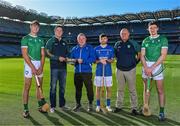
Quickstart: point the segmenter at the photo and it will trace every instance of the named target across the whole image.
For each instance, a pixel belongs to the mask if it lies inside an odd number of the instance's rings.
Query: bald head
[[[120,36],[123,42],[124,42],[128,41],[130,33],[129,33],[128,29],[124,28],[122,30],[121,28],[120,35]]]

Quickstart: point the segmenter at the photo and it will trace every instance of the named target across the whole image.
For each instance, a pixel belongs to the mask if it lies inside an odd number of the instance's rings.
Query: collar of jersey
[[[102,48],[106,48],[107,46],[107,44],[105,45],[100,44],[100,45]]]
[[[34,38],[38,37],[30,34],[28,35],[32,37]]]
[[[159,35],[155,36],[154,37],[150,36],[150,39],[155,39],[159,37]]]

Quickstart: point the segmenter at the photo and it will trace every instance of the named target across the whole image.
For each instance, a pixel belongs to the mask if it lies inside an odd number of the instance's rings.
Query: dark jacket
[[[116,67],[121,70],[124,71],[128,71],[136,67],[137,61],[136,56],[138,53],[139,51],[140,53],[140,45],[135,41],[129,40],[126,42],[119,42],[121,41],[116,42],[115,47],[114,45],[116,59],[117,59]]]
[[[60,56],[65,58],[67,57],[69,53],[68,51],[68,47],[67,42],[63,39],[60,40],[60,42],[57,38],[53,37],[49,39],[47,43],[45,48],[47,49],[45,50],[49,50],[49,52],[54,56],[49,57],[50,59],[50,67],[53,69],[66,69],[67,67],[66,62],[60,62],[59,59]]]

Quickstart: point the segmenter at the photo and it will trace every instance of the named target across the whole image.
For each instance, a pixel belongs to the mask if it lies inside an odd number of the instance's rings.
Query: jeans
[[[67,72],[66,69],[51,69],[51,75],[50,90],[50,98],[51,108],[54,107],[56,107],[56,91],[57,81],[59,81],[59,107],[61,107],[65,106],[65,100],[64,95],[65,93],[66,79]]]

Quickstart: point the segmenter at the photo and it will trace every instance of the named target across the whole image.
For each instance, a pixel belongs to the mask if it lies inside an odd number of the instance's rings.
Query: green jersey
[[[32,60],[40,61],[41,59],[41,48],[44,48],[44,44],[43,39],[39,38],[41,37],[36,37],[29,35],[27,35],[23,37],[21,41],[21,48],[28,48],[28,55],[31,59]]]
[[[146,61],[150,61],[155,62],[158,60],[161,55],[161,49],[164,48],[168,48],[168,41],[166,37],[158,35],[158,36],[154,38],[150,36],[146,38],[143,40],[141,49],[145,49],[145,57]]]

